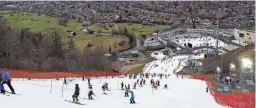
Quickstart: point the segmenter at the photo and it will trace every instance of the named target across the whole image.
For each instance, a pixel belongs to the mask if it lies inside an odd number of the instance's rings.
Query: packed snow
[[[29,81],[24,79],[13,79],[12,84],[16,91],[19,95],[9,95],[11,96],[0,95],[0,103],[2,107],[9,108],[223,108],[223,106],[216,103],[213,96],[208,92],[207,94],[206,90],[207,84],[203,81],[178,77],[172,73],[174,70],[178,71],[182,69],[185,62],[189,57],[188,55],[180,56],[175,56],[168,58],[164,56],[161,52],[158,52],[158,55],[152,54],[152,56],[159,59],[146,65],[143,71],[145,73],[161,73],[166,75],[170,74],[170,76],[166,78],[155,77],[154,80],[160,80],[160,85],[157,89],[153,89],[150,84],[151,76],[146,80],[146,84],[141,87],[137,83],[137,89],[133,89],[133,85],[139,77],[138,75],[136,79],[130,79],[127,77],[122,76],[113,78],[109,77],[107,78],[103,77],[98,79],[96,78],[92,78],[91,82],[94,92],[97,96],[93,96],[94,100],[88,100],[83,98],[87,98],[88,89],[88,85],[87,81],[82,81],[82,78],[75,78],[77,79],[69,78],[68,80],[68,84],[63,86],[63,79],[59,80],[38,80],[34,79]],[[132,89],[135,95],[135,100],[136,104],[129,104],[129,97],[124,97],[124,90],[121,90],[121,82],[124,82],[125,85],[130,84]],[[79,84],[80,88],[80,92],[79,101],[86,105],[79,105],[71,103],[64,101],[65,99],[72,100],[72,96],[74,92],[74,88],[75,84]],[[110,91],[105,92],[109,95],[102,94],[103,92],[101,87],[106,81],[109,85]],[[168,85],[168,89],[163,89],[165,83]],[[201,58],[199,56],[194,58]],[[7,86],[4,87],[9,90]],[[177,65],[181,63],[181,66]]]
[[[206,46],[207,46],[207,44],[210,46],[216,46],[216,42],[217,40],[212,37],[208,36],[208,37],[192,38],[194,39],[186,38],[180,38],[178,41],[178,43],[184,47],[185,47],[184,44],[186,44],[187,46],[188,43],[192,44],[193,48],[195,47]],[[218,41],[219,47],[226,46],[227,46],[225,43],[219,40]]]

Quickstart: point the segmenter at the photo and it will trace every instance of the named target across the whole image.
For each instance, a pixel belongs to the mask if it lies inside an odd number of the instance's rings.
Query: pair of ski
[[[74,103],[73,101],[69,100],[64,100],[67,102],[79,105],[86,105],[82,103]],[[87,98],[82,98],[80,99],[84,99],[84,101]],[[95,100],[93,99],[87,99],[88,100]]]
[[[69,100],[64,100],[67,102],[79,105],[86,105],[82,103],[74,103],[73,101]]]
[[[124,103],[134,104],[138,104],[140,103],[135,103],[125,102]]]
[[[15,94],[11,93],[13,92],[5,91],[5,94],[2,94],[6,96],[15,95],[21,95],[16,93]]]

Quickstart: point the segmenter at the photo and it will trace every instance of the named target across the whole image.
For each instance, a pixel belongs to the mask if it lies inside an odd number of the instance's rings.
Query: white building
[[[250,31],[244,30],[234,29],[234,35],[235,39],[239,41],[240,42],[249,44],[247,43],[255,43],[255,36],[256,38],[255,33],[254,31]]]

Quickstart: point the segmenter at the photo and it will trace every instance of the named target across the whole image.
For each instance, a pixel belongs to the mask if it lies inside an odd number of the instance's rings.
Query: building
[[[255,36],[256,38],[255,33],[254,31],[242,30],[238,29],[234,29],[234,35],[235,39],[242,43],[248,43],[246,44],[255,43]]]

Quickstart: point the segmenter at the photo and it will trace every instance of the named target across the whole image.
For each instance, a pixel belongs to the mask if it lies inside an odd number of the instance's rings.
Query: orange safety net
[[[228,106],[234,108],[255,108],[255,94],[256,94],[255,92],[243,93],[239,93],[225,94],[221,94],[211,83],[210,78],[209,78],[205,76],[193,76],[192,78],[206,81],[207,84],[209,89],[210,90],[212,95],[214,96],[216,101],[220,104]]]
[[[12,78],[23,78],[40,79],[54,79],[68,77],[83,77],[83,76],[85,77],[89,75],[91,76],[89,77],[97,77],[114,76],[119,76],[123,75],[123,72],[117,72],[119,73],[115,72],[42,72],[27,70],[18,70],[11,69],[7,70],[10,72]]]

